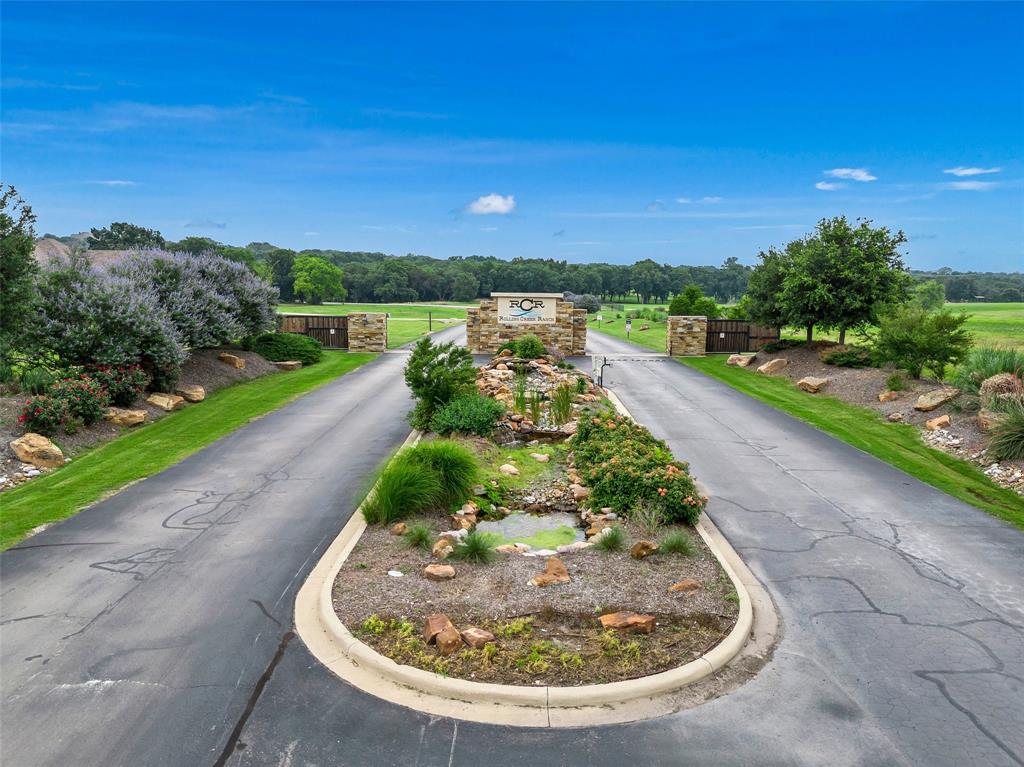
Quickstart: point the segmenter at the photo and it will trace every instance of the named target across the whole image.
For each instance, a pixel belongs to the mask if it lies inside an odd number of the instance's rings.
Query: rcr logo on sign
[[[544,299],[523,298],[525,299],[511,299],[509,303],[511,307],[527,313],[536,309],[539,310],[544,308],[545,304]]]

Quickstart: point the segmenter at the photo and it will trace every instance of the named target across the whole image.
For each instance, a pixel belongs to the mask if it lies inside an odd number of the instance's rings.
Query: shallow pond
[[[499,521],[480,521],[476,528],[478,532],[494,536],[501,539],[499,543],[523,542],[535,548],[555,548],[559,545],[567,544],[584,539],[584,531],[578,524],[578,516],[563,512],[553,512],[542,514],[532,514],[516,512]]]

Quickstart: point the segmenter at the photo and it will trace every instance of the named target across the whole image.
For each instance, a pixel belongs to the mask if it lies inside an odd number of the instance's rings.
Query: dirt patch
[[[208,394],[232,384],[279,372],[273,364],[255,353],[226,346],[216,349],[200,350],[192,354],[182,365],[180,384],[202,385]],[[0,452],[0,491],[9,489],[44,473],[18,460],[9,447],[9,443],[24,433],[24,428],[17,422],[22,406],[29,395],[21,394],[0,396],[0,441],[2,445]],[[59,433],[52,438],[68,458],[73,458],[85,450],[119,435],[125,430],[106,421],[101,421],[72,434]],[[129,407],[147,411],[146,423],[153,422],[170,414],[147,403],[144,395]],[[218,353],[225,350],[246,359],[246,368],[239,370],[218,360]]]

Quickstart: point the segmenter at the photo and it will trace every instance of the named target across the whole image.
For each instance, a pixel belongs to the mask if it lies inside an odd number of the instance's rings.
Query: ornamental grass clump
[[[480,471],[477,459],[473,452],[458,443],[446,440],[422,442],[404,454],[403,459],[411,463],[425,468],[435,475],[440,490],[437,502],[440,506],[446,509],[456,504],[461,504],[471,493],[474,485],[478,479]]]
[[[660,552],[664,554],[675,554],[687,557],[691,557],[696,555],[697,549],[689,535],[684,530],[678,530],[670,533],[664,537],[660,543]]]
[[[417,522],[409,525],[402,537],[406,547],[430,550],[433,542],[433,531],[431,527],[424,522]]]
[[[407,454],[399,454],[380,473],[376,486],[364,502],[362,509],[363,516],[368,524],[390,524],[417,513],[437,507],[444,494],[436,472],[426,465],[410,460]]]
[[[551,395],[550,412],[555,425],[561,425],[566,423],[572,418],[573,410],[573,404],[575,399],[576,393],[574,386],[568,383],[564,383],[555,388]]]
[[[1024,459],[1024,402],[1013,400],[1007,403],[1002,410],[1002,415],[993,429],[993,435],[988,451],[999,460],[1013,460]]]
[[[577,467],[586,485],[591,488],[591,502],[594,507],[610,507],[624,516],[641,503],[649,503],[661,509],[666,523],[695,524],[708,499],[701,495],[688,473],[688,464],[674,460],[668,445],[654,437],[647,429],[622,416],[607,411],[594,417],[581,419],[572,443]]]
[[[595,547],[599,550],[607,553],[618,552],[624,548],[626,541],[625,532],[621,526],[616,525],[606,529],[600,534],[591,539]]]
[[[491,538],[483,533],[472,531],[462,538],[455,547],[449,558],[454,560],[487,565],[491,564],[497,559],[497,553]]]

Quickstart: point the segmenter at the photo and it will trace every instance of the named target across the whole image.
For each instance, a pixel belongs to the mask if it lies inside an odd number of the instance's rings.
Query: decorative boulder
[[[904,421],[904,414],[901,412],[894,412],[887,415],[888,422],[897,423]]]
[[[548,557],[545,572],[531,579],[528,584],[539,587],[545,587],[549,585],[564,583],[568,582],[570,579],[567,569],[562,561],[556,556]]]
[[[776,358],[763,364],[756,369],[758,373],[769,375],[773,374],[788,366],[788,360],[785,358]]]
[[[289,361],[276,361],[273,363],[279,370],[286,371],[292,371],[300,369],[303,365],[302,361],[294,360]]]
[[[689,593],[700,589],[701,585],[696,579],[688,578],[672,584],[669,588],[669,591],[673,593]]]
[[[960,390],[953,387],[944,387],[944,388],[933,390],[920,395],[914,407],[915,410],[926,412],[931,411],[952,400],[960,394]]]
[[[878,402],[887,402],[897,400],[900,396],[900,392],[891,390],[887,390],[882,392],[878,395]]]
[[[446,614],[431,614],[425,620],[424,628],[422,634],[423,640],[428,644],[433,644],[437,636],[445,629],[450,627],[454,630],[454,626]]]
[[[736,366],[746,368],[756,359],[756,355],[738,354],[732,354],[726,361],[726,365]]]
[[[817,393],[828,384],[830,379],[811,376],[808,376],[801,379],[797,382],[797,387],[806,392],[813,393]]]
[[[653,542],[645,540],[639,540],[630,549],[630,556],[636,560],[642,560],[659,550],[659,545]]]
[[[446,627],[435,636],[435,641],[439,654],[443,656],[448,656],[462,648],[463,644],[461,634],[453,625],[450,624]]]
[[[951,418],[947,413],[938,417],[926,421],[925,428],[930,431],[934,431],[951,426]]]
[[[582,485],[574,483],[570,487],[574,500],[579,501],[584,500],[591,495],[591,489]]]
[[[432,563],[427,565],[423,570],[423,574],[426,579],[437,581],[450,580],[455,578],[456,574],[455,568],[450,565]]]
[[[146,419],[147,411],[143,410],[128,409],[117,407],[109,407],[106,412],[104,418],[110,422],[117,426],[128,427],[143,423]]]
[[[179,409],[184,406],[185,402],[184,398],[175,394],[161,393],[153,393],[147,397],[146,402],[167,412],[170,412]]]
[[[40,434],[29,432],[9,443],[10,447],[18,459],[24,463],[28,463],[39,468],[56,468],[64,465],[65,461],[62,451],[51,440]]]
[[[600,616],[599,620],[604,630],[615,630],[630,633],[640,633],[649,634],[653,632],[655,625],[655,617],[651,615],[644,615],[628,611],[621,611]]]
[[[246,364],[244,359],[233,354],[223,352],[218,355],[219,360],[236,368],[237,369],[245,369]]]
[[[390,534],[398,536],[404,535],[407,531],[407,524],[404,522],[396,522],[390,529]]]
[[[175,388],[175,394],[179,395],[189,402],[199,402],[205,399],[205,388],[199,385],[189,384],[182,384]]]
[[[445,559],[453,553],[454,549],[454,542],[452,538],[447,536],[442,536],[433,544],[432,551],[432,556],[439,559]]]
[[[495,637],[492,633],[477,627],[468,627],[461,632],[461,637],[465,644],[474,649],[481,649],[487,644],[495,641]]]
[[[529,456],[538,462],[545,463],[550,461],[550,457],[548,454],[536,453],[531,453]]]
[[[979,427],[983,432],[987,432],[991,431],[1000,423],[1004,416],[1000,413],[985,409],[981,409],[977,415],[977,422]]]
[[[517,476],[521,473],[516,467],[511,464],[506,463],[499,467],[499,472],[506,475],[511,476]]]

